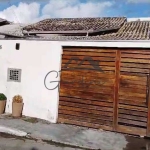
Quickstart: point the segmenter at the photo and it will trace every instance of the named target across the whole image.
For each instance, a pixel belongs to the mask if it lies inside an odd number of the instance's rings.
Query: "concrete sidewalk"
[[[47,143],[45,142],[37,141],[26,139],[22,139],[7,137],[5,139],[5,136],[4,138],[2,134],[2,137],[0,133],[0,150],[81,150],[83,149],[79,149],[70,147],[61,146],[60,144],[60,146],[52,144]]]
[[[95,130],[68,125],[60,124],[51,124],[44,121],[26,117],[21,119],[14,119],[8,116],[1,116],[0,119],[0,127],[4,127],[9,129],[9,131],[15,130],[12,134],[18,135],[17,134],[21,133],[21,135],[25,135],[22,133],[25,133],[34,139],[39,139],[47,141],[51,141],[78,147],[83,148],[91,149],[112,150],[122,150],[126,148],[128,144],[128,138],[124,135],[116,133],[103,131],[99,130]]]

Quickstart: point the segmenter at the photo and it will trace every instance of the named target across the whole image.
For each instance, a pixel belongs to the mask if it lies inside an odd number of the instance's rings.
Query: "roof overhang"
[[[119,27],[114,27],[116,28],[111,28],[99,30],[78,30],[74,31],[76,30],[72,31],[36,31],[28,32],[29,35],[35,35],[35,37],[38,33],[38,35],[43,34],[43,35],[46,34],[50,34],[65,35],[94,35],[103,33],[114,32],[119,30],[121,28]]]

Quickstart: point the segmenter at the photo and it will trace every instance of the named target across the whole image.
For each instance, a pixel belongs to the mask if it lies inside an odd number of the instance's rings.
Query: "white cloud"
[[[29,4],[24,3],[20,2],[18,6],[18,7],[14,5],[13,5],[2,11],[0,11],[0,18],[3,18],[11,21],[23,23],[27,23],[36,21],[36,20],[39,16],[40,4],[34,2]]]
[[[150,3],[150,0],[127,0],[128,3]]]
[[[50,16],[51,17],[96,17],[105,15],[105,13],[106,11],[107,13],[107,8],[112,6],[112,3],[108,1],[104,2],[89,2],[91,1],[84,3],[80,3],[79,1],[75,0],[52,0],[43,8],[42,13]],[[103,11],[105,10],[105,12]]]
[[[20,2],[18,6],[13,5],[13,6],[7,8],[2,11],[0,11],[0,18],[3,18],[11,21],[23,23],[32,23],[38,21],[42,19],[49,18],[66,18],[71,17],[69,18],[84,17],[97,17],[107,15],[108,11],[107,11],[113,4],[112,2],[108,1],[101,2],[97,1],[93,2],[94,1],[88,1],[84,3],[81,3],[80,0],[50,0],[45,6],[41,8],[40,3],[36,2],[33,2],[29,4],[24,2]]]

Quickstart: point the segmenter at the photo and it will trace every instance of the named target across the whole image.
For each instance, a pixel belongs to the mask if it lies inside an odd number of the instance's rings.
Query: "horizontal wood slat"
[[[112,102],[113,101],[113,97],[110,93],[109,95],[105,94],[94,93],[87,91],[77,91],[73,90],[63,89],[60,88],[60,96],[73,97],[77,98],[86,99],[98,100],[102,101],[106,100],[104,101],[108,101]]]
[[[145,92],[147,84],[145,80],[145,82],[139,80],[139,81],[130,80],[122,79],[121,77],[120,82],[120,87],[122,88],[126,88],[135,89],[135,87],[138,89],[144,90]]]
[[[149,69],[150,68],[150,64],[138,63],[127,63],[129,62],[125,63],[127,62],[123,62],[121,63],[121,67],[125,68],[123,67],[128,68],[137,68],[144,69],[142,68],[146,69]]]
[[[114,62],[100,61],[98,64],[94,63],[98,66],[115,66],[115,62],[113,61]],[[90,62],[89,61],[85,61],[81,64],[84,65],[90,65]],[[63,59],[62,62],[63,65],[69,62],[68,61],[67,59]],[[72,61],[68,64],[77,64],[77,62],[76,61]]]
[[[143,107],[133,106],[127,105],[119,104],[119,108],[124,109],[131,110],[142,111],[147,112],[147,108]]]
[[[120,79],[125,80],[137,81],[141,81],[146,82],[147,80],[147,76],[143,75],[145,76],[140,76],[126,75],[120,74]]]
[[[88,121],[88,123],[83,120],[82,121],[78,121],[71,119],[66,119],[63,117],[64,118],[59,117],[58,122],[69,124],[81,126],[86,127],[98,129],[110,130],[111,131],[112,130],[112,126],[101,125],[99,124],[93,123],[89,123]]]
[[[150,60],[148,59],[143,59],[129,58],[121,58],[121,62],[125,62],[138,63],[144,63],[149,64],[150,62]]]
[[[142,101],[144,102],[142,102],[138,100],[127,100],[119,99],[119,103],[122,104],[134,106],[138,106],[147,107],[146,104],[146,102]]]
[[[104,106],[109,107],[113,107],[113,103],[111,102],[106,102],[96,101],[85,99],[70,98],[68,97],[60,97],[60,101],[69,102],[71,102],[81,104],[85,104],[99,106],[103,107]]]
[[[135,88],[130,88],[122,87],[120,88],[120,92],[124,93],[124,92],[129,93],[130,96],[132,93],[138,94],[136,96],[139,94],[144,94],[146,97],[146,90],[141,88],[140,89],[135,86]]]
[[[129,100],[132,101],[145,102],[146,102],[146,99],[141,97],[134,96],[130,95],[132,96],[126,94],[126,95],[121,94],[123,95],[119,94],[119,99],[122,100],[120,99],[124,100],[125,100],[125,99],[129,101]]]
[[[110,86],[110,87],[114,86],[114,79],[102,78],[97,79],[99,78],[88,77],[87,75],[87,77],[77,76],[68,76],[67,78],[67,75],[65,79],[64,75],[62,78],[61,76],[61,82],[70,84],[74,84],[77,86],[85,84],[88,85],[95,86],[93,85],[98,86],[98,85],[101,86],[103,85],[104,87],[106,86]],[[75,84],[80,84],[78,85]],[[61,86],[61,83],[60,84]]]
[[[88,78],[83,78],[83,80],[81,76],[81,78],[77,78],[69,77],[67,79],[63,78],[61,78],[61,80],[64,84],[65,83],[71,84],[69,83],[76,84],[80,84],[81,85],[85,83],[86,84],[92,85],[90,86],[97,85],[102,86],[103,84],[104,87],[107,86],[111,87],[114,86],[114,79],[100,79],[100,80],[92,78],[88,80]],[[61,86],[61,83],[60,84]]]
[[[86,70],[91,69],[95,69],[96,70],[92,65],[80,65],[80,66],[76,64],[69,64],[67,67],[68,71],[70,68],[74,69],[72,68],[76,69],[83,68],[84,69],[88,69]],[[99,72],[101,72],[107,70],[114,71],[115,69],[115,67],[113,66],[108,67],[110,66],[100,66],[99,64],[99,68],[97,69],[99,71],[98,69],[100,68],[102,71]],[[62,69],[65,69],[65,64],[62,64]]]
[[[141,54],[137,54],[137,53],[134,54],[130,53],[132,54],[127,53],[129,54],[123,53],[122,53],[121,57],[124,58],[130,58],[143,59],[150,59],[150,54],[145,55]]]
[[[117,130],[119,132],[130,134],[137,135],[145,136],[146,134],[146,130],[142,128],[128,126],[120,125],[118,125]]]
[[[123,72],[123,71],[119,73],[122,75],[129,75],[130,74],[132,76],[147,76],[147,74],[136,72]],[[108,74],[110,71],[108,72],[107,70]]]
[[[138,68],[127,68],[123,67],[119,70],[125,72],[133,72],[134,73],[135,72],[143,74],[148,74],[149,73],[149,69],[146,69],[142,68],[144,69]]]
[[[104,79],[102,78],[107,79],[114,79],[115,77],[114,73],[106,74],[108,73],[99,72],[95,71],[93,74],[93,71],[87,70],[81,70],[83,71],[79,70],[75,70],[71,71],[67,70],[66,71],[62,71],[61,74],[61,78],[65,78],[64,77],[66,78],[70,76],[70,77],[73,76],[79,76],[83,75],[82,78],[84,76],[84,77],[91,77],[94,79],[99,79],[97,78]],[[86,76],[85,76],[84,75],[86,74]]]
[[[65,51],[64,50],[63,55],[74,56],[86,56],[84,55],[89,56],[93,56],[100,57],[98,56],[102,57],[100,56],[105,57],[115,57],[116,55],[116,53],[110,53],[112,54],[108,53],[102,53],[104,52],[99,53],[89,52],[84,53],[86,52],[81,52],[77,51],[79,52],[72,51],[74,52],[70,51]]]
[[[83,79],[86,83],[90,83],[92,81],[97,81],[97,82],[101,80],[104,80],[106,82],[110,82],[114,83],[114,78],[105,77],[100,75],[100,78],[99,76],[95,77],[93,77],[89,75],[85,76],[81,74],[76,75],[78,74],[72,74],[70,75],[63,73],[61,75],[61,80],[63,80],[67,82],[69,77],[69,79],[74,79],[74,81],[83,81]],[[104,75],[107,76],[107,74]]]
[[[124,54],[128,53],[129,54],[134,54],[132,55],[137,54],[141,54],[144,55],[142,54],[149,55],[150,55],[150,50],[140,50],[142,49],[136,50],[138,49],[134,50],[132,48],[129,50],[121,50],[121,53]]]
[[[122,82],[121,80],[120,84],[120,88],[129,88],[129,89],[133,88],[134,90],[135,87],[142,90],[146,90],[146,85],[144,86],[145,85],[140,85],[136,84],[138,85],[134,84],[129,84],[126,82]]]
[[[122,75],[121,73],[120,78],[121,85],[122,84],[128,84],[141,85],[147,85],[147,78],[144,74],[144,77],[136,76],[126,75]]]
[[[104,106],[109,107],[113,107],[113,103],[109,102],[93,101],[95,100],[81,99],[74,98],[64,97],[60,97],[60,101],[69,102],[71,102],[81,104],[85,104],[99,106],[103,107]]]
[[[87,110],[90,109],[102,110],[107,111],[113,111],[113,108],[111,107],[105,107],[107,106],[103,107],[105,106],[101,107],[92,105],[82,104],[70,102],[61,101],[59,102],[60,106],[67,106],[80,108],[87,109]]]
[[[110,62],[114,62],[115,61],[115,57],[110,58],[112,57],[98,57],[92,56],[92,60],[95,61],[103,61],[108,62],[106,61]],[[73,60],[77,63],[75,60],[82,60],[86,57],[84,56],[76,56],[76,58],[75,56]],[[63,55],[62,58],[63,59],[69,60],[73,57],[67,55]],[[86,60],[85,59],[85,61],[86,61]],[[72,62],[73,62],[73,61],[72,60]]]
[[[84,48],[65,48],[64,47],[63,52],[68,51],[74,52],[72,51],[77,52],[88,52],[101,53],[116,53],[116,50],[114,50],[107,48],[109,49],[103,48],[105,49],[101,48],[86,48],[82,47]]]
[[[121,123],[128,125],[129,126],[133,126],[131,125],[137,126],[146,127],[147,123],[145,122],[136,121],[127,119],[119,118],[118,117],[118,121],[119,125]]]
[[[147,112],[143,111],[135,110],[126,109],[122,108],[123,109],[118,109],[119,114],[124,114],[136,116],[143,117],[147,118]]]
[[[125,90],[127,91],[125,91],[121,89],[120,88],[119,95],[120,97],[121,95],[123,99],[124,98],[128,99],[129,97],[129,99],[134,97],[134,99],[138,98],[136,99],[141,98],[142,100],[142,98],[146,100],[146,91],[143,90],[143,94],[142,92],[138,93],[137,93],[130,91]],[[127,93],[129,94],[126,94]]]
[[[99,118],[95,119],[94,119],[87,117],[81,116],[83,117],[75,116],[68,115],[62,114],[64,115],[60,114],[59,113],[60,118],[68,119],[77,121],[81,121],[89,123],[93,123],[97,124],[104,125],[112,126],[112,122],[107,120],[100,120]]]
[[[101,89],[100,87],[98,91],[97,88],[101,85],[99,84],[100,85],[92,84],[88,84],[82,83],[84,84],[76,83],[71,84],[73,83],[65,83],[61,82],[60,87],[61,88],[68,90],[67,89],[78,91],[83,91],[83,92],[87,90],[90,92],[94,93],[98,93],[101,94],[99,93],[106,94],[112,94],[113,96],[114,89],[113,85],[112,87],[105,86],[104,87],[102,83],[101,86],[102,84]]]
[[[120,118],[132,120],[138,121],[147,122],[147,115],[144,119],[144,117],[136,116],[130,114],[130,115],[125,114],[121,114],[119,113],[118,117]]]
[[[104,109],[100,110],[96,110],[88,109],[88,112],[87,109],[80,108],[76,107],[66,106],[61,106],[60,104],[59,109],[60,110],[73,111],[78,112],[90,114],[93,114],[101,116],[111,116],[112,118],[113,114],[111,111],[105,111]]]
[[[81,117],[86,117],[87,119],[87,113],[83,113],[82,111],[82,113],[80,112],[68,111],[60,109],[59,112],[59,114],[70,115],[76,117],[74,116]],[[88,118],[91,119],[100,120],[98,121],[109,120],[107,121],[112,122],[113,118],[108,116],[99,115],[95,115],[95,114],[88,113]]]

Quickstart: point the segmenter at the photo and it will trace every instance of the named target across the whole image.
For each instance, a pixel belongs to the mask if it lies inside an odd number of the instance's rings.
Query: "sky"
[[[150,0],[0,0],[0,18],[2,18],[18,23],[32,23],[48,18],[69,18],[88,17],[117,17],[122,16],[130,18],[145,17],[150,17]]]

